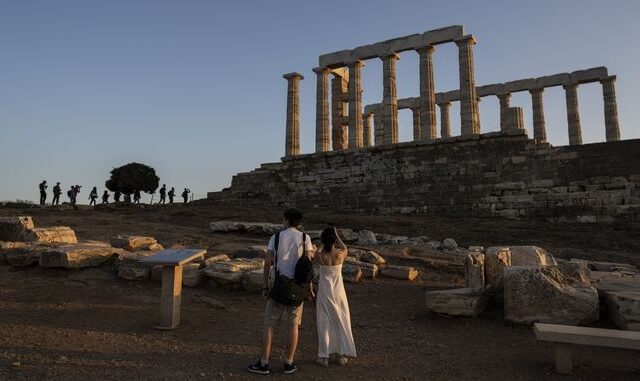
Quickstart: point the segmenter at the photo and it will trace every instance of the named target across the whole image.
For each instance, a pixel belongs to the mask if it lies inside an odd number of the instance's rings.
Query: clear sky
[[[318,1],[90,0],[0,0],[0,200],[38,199],[37,184],[43,179],[61,182],[65,191],[72,182],[85,186],[80,198],[85,203],[89,187],[96,185],[101,192],[112,168],[135,160],[153,166],[163,182],[179,190],[189,186],[198,198],[229,185],[233,174],[258,167],[260,163],[278,161],[283,154],[286,99],[286,83],[281,74],[297,70],[307,78],[301,82],[301,141],[303,153],[314,150],[315,110],[315,74],[311,71],[322,54],[460,23],[478,39],[475,49],[476,81],[479,85],[602,66],[618,76],[617,95],[622,139],[640,138],[638,93],[640,89],[640,50],[638,46],[640,1],[560,1],[437,1],[415,0]],[[579,87],[580,111],[585,142],[604,142],[604,123],[601,85],[597,83]],[[562,87],[545,91],[545,106],[549,139],[554,146],[568,144],[564,93]],[[439,45],[435,53],[436,91],[448,91],[459,87],[457,52],[455,44]],[[404,52],[398,64],[398,97],[418,96],[418,60],[415,52]],[[382,65],[379,59],[367,61],[363,73],[364,105],[382,100]],[[493,97],[483,99],[480,107],[482,132],[498,130],[498,99]],[[529,93],[514,94],[511,105],[524,107],[526,128],[531,131],[531,104]],[[411,112],[400,111],[400,140],[411,140]],[[451,115],[454,133],[459,132],[458,108],[454,104]]]

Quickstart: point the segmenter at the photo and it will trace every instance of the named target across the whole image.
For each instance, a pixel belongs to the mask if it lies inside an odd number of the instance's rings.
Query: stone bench
[[[549,341],[554,343],[555,349],[555,358],[556,372],[564,374],[571,374],[573,365],[573,349],[574,345],[585,345],[640,350],[640,332],[595,328],[551,324],[535,323],[534,330],[537,339],[543,341]]]

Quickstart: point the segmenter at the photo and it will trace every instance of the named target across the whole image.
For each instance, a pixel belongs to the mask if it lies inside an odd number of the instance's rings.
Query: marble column
[[[498,96],[500,107],[500,131],[505,131],[507,128],[507,122],[508,112],[510,105],[511,93],[504,93],[496,95]]]
[[[546,125],[545,119],[543,98],[544,88],[535,88],[529,90],[532,97],[533,128],[534,138],[537,142],[545,143],[547,142]]]
[[[383,123],[385,130],[385,140],[386,144],[394,144],[398,142],[398,115],[397,96],[396,73],[396,63],[399,57],[396,53],[381,57],[383,64]]]
[[[330,69],[323,67],[317,67],[312,70],[317,74],[316,101],[316,142],[315,146],[316,152],[325,152],[330,150],[330,138],[329,115],[329,77]]]
[[[422,137],[422,130],[421,121],[422,113],[420,108],[411,108],[413,119],[413,141],[419,141],[423,140]],[[426,141],[432,141],[435,139],[429,139]]]
[[[451,104],[450,102],[446,102],[442,103],[437,104],[440,108],[441,135],[442,139],[451,137],[450,115],[449,111]]]
[[[620,140],[620,132],[619,127],[617,107],[615,85],[616,76],[610,76],[600,81],[603,87],[604,109],[605,117],[606,141],[616,141]]]
[[[332,88],[331,111],[332,135],[332,149],[335,151],[346,150],[348,145],[347,138],[347,109],[347,95],[349,78],[347,70],[343,68],[332,70],[333,77],[331,83]]]
[[[510,107],[507,111],[507,125],[506,129],[510,131],[524,130],[524,115],[522,107]]]
[[[461,136],[466,136],[480,133],[478,108],[474,69],[473,46],[476,42],[475,38],[471,34],[455,41],[459,49],[459,69],[460,93]]]
[[[350,149],[362,147],[363,141],[362,131],[363,127],[362,112],[363,112],[362,101],[361,70],[364,65],[362,61],[355,61],[348,64],[349,72],[349,88],[348,99],[349,103],[348,112],[348,148]]]
[[[420,126],[420,132],[419,136],[426,141],[432,141],[437,138],[436,125],[435,94],[433,60],[433,53],[435,49],[432,45],[417,49],[419,56],[420,96],[420,112],[419,116]],[[417,135],[414,132],[414,137]]]
[[[374,145],[376,146],[385,145],[384,138],[384,128],[382,118],[382,111],[380,106],[376,110],[373,115],[374,119]]]
[[[285,157],[295,156],[300,154],[300,117],[299,94],[299,81],[305,78],[301,74],[295,72],[282,75],[288,81],[287,102],[286,131],[285,142]]]
[[[364,147],[368,147],[372,145],[372,130],[371,125],[373,117],[373,114],[369,113],[370,114],[363,114],[363,145]]]
[[[566,104],[568,125],[569,143],[571,145],[578,145],[582,144],[582,137],[578,101],[577,90],[578,84],[574,83],[563,85],[566,93]]]

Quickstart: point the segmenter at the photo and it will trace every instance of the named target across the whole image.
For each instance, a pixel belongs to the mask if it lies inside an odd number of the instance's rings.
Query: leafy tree
[[[106,181],[105,186],[112,192],[120,191],[121,193],[129,195],[134,193],[135,190],[137,190],[153,194],[159,185],[159,178],[156,174],[155,169],[146,165],[134,162],[125,165],[118,168],[114,168],[111,172],[111,178]]]

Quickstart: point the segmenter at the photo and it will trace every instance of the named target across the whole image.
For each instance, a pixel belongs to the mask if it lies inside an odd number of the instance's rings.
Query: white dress
[[[319,345],[318,352],[318,357],[327,358],[331,354],[338,354],[352,357],[356,357],[356,351],[351,328],[349,307],[346,294],[343,283],[342,272],[342,265],[329,266],[323,265],[319,265],[319,281],[318,292],[316,302],[317,324]]]

